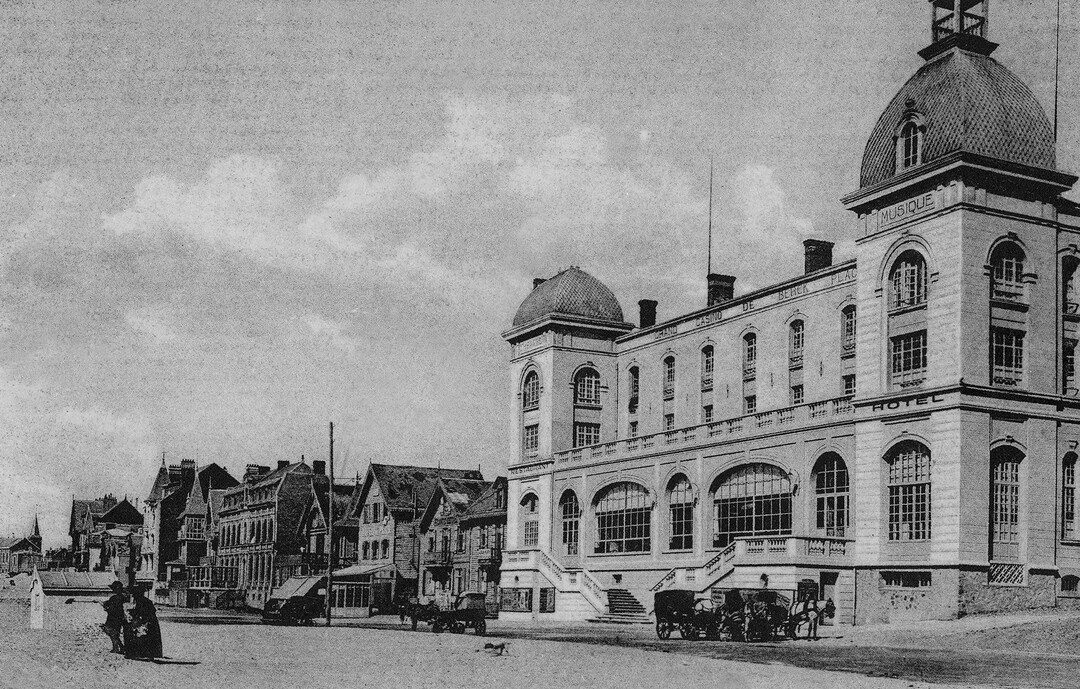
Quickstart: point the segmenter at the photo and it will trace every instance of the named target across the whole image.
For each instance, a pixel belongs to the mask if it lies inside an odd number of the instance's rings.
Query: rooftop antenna
[[[712,249],[712,231],[713,209],[713,174],[714,170],[713,157],[710,156],[709,198],[708,217],[708,240],[707,259],[708,263],[707,268],[707,275],[712,273],[712,263],[711,259]]]

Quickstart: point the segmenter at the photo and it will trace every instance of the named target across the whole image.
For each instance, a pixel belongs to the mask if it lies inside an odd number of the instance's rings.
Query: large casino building
[[[641,300],[638,324],[630,323],[610,289],[575,266],[534,284],[504,335],[511,348],[512,416],[507,539],[501,574],[504,617],[591,619],[638,602],[649,611],[654,592],[668,588],[693,589],[703,597],[735,587],[795,590],[807,581],[836,603],[841,624],[950,617],[976,612],[1072,604],[1080,601],[1080,519],[1076,497],[1080,415],[1075,350],[1080,334],[1080,297],[1074,283],[1080,259],[1080,206],[1061,197],[1078,179],[1056,168],[1054,128],[1030,90],[991,56],[997,45],[987,40],[986,0],[932,0],[932,43],[919,53],[926,61],[887,105],[866,143],[859,188],[841,201],[853,215],[857,258],[834,264],[828,242],[806,241],[805,273],[764,289],[734,297],[734,277],[709,274],[707,306],[668,321],[655,322],[655,302]]]

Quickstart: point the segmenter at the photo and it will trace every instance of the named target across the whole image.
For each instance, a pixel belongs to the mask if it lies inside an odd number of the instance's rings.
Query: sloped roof
[[[479,480],[464,480],[452,478],[440,478],[423,512],[420,523],[420,528],[425,531],[437,515],[441,503],[446,502],[458,517],[464,514],[469,506],[491,486],[490,482]]]
[[[598,280],[577,267],[570,267],[535,287],[520,305],[513,321],[515,327],[554,315],[577,317],[620,324],[624,322],[622,309],[611,290]]]
[[[398,510],[413,509],[414,505],[418,509],[423,509],[429,501],[437,483],[440,478],[482,481],[484,476],[477,470],[471,470],[380,464],[372,463],[370,469],[378,484],[384,501],[389,508]]]
[[[143,515],[125,498],[99,517],[100,522],[134,525],[143,525]]]
[[[479,497],[468,506],[463,519],[483,517],[501,514],[505,515],[507,510],[506,503],[506,477],[497,477]],[[501,490],[503,503],[499,504],[498,496]]]
[[[225,488],[212,488],[208,494],[208,503],[210,518],[212,520],[216,520],[218,514],[219,514],[222,507],[226,490]]]
[[[147,502],[153,502],[161,500],[167,493],[171,483],[171,478],[168,469],[165,465],[163,460],[149,494],[146,498]]]
[[[41,581],[43,591],[47,593],[63,593],[71,591],[93,591],[108,592],[110,584],[118,579],[113,572],[78,572],[56,571],[40,571],[35,574]]]
[[[919,113],[925,120],[922,149],[922,164],[930,163],[951,153],[963,151],[1043,169],[1054,169],[1056,160],[1053,128],[1041,106],[1029,88],[1010,71],[992,58],[987,53],[954,48],[928,60],[897,93],[881,115],[866,145],[861,167],[861,187],[869,187],[897,174],[895,139],[898,127],[909,113]]]

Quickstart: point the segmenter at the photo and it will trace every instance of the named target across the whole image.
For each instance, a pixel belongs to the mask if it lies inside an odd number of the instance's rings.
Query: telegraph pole
[[[326,578],[325,613],[326,624],[329,628],[331,621],[333,552],[333,532],[334,510],[333,504],[334,468],[334,457],[333,422],[329,423],[329,473],[327,527],[327,555]]]

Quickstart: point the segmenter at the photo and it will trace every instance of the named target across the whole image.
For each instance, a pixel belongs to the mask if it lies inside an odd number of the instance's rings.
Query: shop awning
[[[285,600],[297,596],[303,596],[310,592],[317,585],[325,580],[325,577],[319,576],[311,576],[307,577],[291,577],[281,584],[281,586],[272,593],[271,598]]]
[[[333,572],[334,578],[343,577],[352,577],[367,576],[382,571],[390,570],[394,568],[394,563],[386,563],[379,565],[364,565],[356,564]]]

